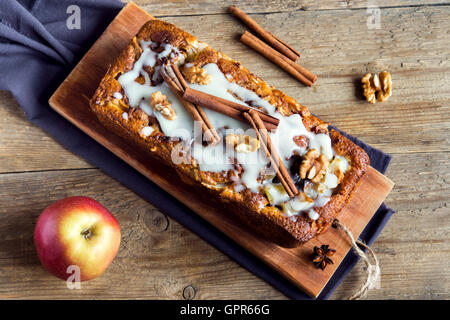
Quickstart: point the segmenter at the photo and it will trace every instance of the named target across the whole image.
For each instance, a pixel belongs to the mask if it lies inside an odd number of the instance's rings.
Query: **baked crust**
[[[333,147],[336,153],[348,159],[351,165],[344,178],[335,190],[329,202],[316,210],[320,216],[317,220],[312,220],[306,215],[297,215],[289,218],[277,207],[270,205],[264,194],[252,192],[247,189],[237,193],[233,188],[233,172],[205,172],[200,170],[198,164],[192,159],[186,164],[175,165],[171,159],[171,152],[180,142],[163,135],[156,119],[148,115],[140,109],[130,107],[126,96],[118,81],[119,76],[131,70],[142,52],[139,40],[150,41],[154,43],[169,43],[187,56],[186,61],[200,67],[214,62],[229,80],[256,93],[262,98],[267,100],[285,116],[299,112],[307,131],[323,130],[328,124],[309,113],[308,109],[280,91],[268,85],[261,79],[234,60],[204,44],[201,51],[195,50],[199,43],[196,38],[171,24],[158,20],[150,20],[141,29],[107,72],[90,102],[91,108],[103,125],[113,132],[123,137],[152,156],[173,167],[184,181],[205,190],[232,212],[242,221],[268,239],[286,247],[294,247],[325,231],[329,227],[350,198],[360,181],[369,164],[369,157],[363,150],[335,130],[329,132]],[[154,130],[151,135],[145,136],[141,133],[142,127],[151,126]],[[125,111],[128,115],[127,120],[122,116]],[[121,93],[121,97],[117,98],[116,92]],[[147,72],[152,76],[151,67]]]

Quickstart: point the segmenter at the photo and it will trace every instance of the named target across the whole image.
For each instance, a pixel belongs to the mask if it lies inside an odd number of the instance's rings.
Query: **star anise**
[[[314,246],[314,256],[312,261],[315,265],[316,267],[322,269],[320,270],[324,270],[328,264],[333,264],[333,262],[330,257],[332,257],[336,251],[337,250],[331,249],[330,250],[329,245],[321,245],[321,247]]]

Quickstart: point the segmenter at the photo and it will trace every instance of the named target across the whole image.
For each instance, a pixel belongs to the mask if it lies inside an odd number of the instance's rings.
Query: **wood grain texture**
[[[222,14],[227,12],[227,8],[231,5],[237,5],[243,10],[248,13],[260,13],[283,12],[331,10],[365,9],[370,6],[375,6],[381,8],[388,8],[404,6],[417,6],[426,5],[431,6],[436,5],[449,4],[447,0],[395,0],[391,1],[381,0],[319,0],[286,0],[278,1],[268,0],[256,1],[252,0],[238,1],[221,0],[215,1],[202,0],[184,1],[177,1],[171,0],[167,1],[161,0],[152,1],[146,0],[135,0],[134,2],[143,7],[143,8],[157,17],[162,16],[177,16],[207,14]],[[121,0],[124,2],[129,2],[126,0]]]
[[[270,8],[262,1],[247,7],[243,1],[237,4],[248,12],[287,11],[283,13],[251,15],[262,25],[302,52],[300,63],[320,75],[316,87],[310,90],[303,88],[282,71],[235,40],[237,34],[245,28],[229,15],[217,14],[209,16],[204,14],[224,12],[227,3],[218,11],[221,2],[175,2],[141,1],[153,15],[171,15],[165,19],[176,24],[240,61],[267,81],[310,107],[314,113],[352,134],[394,156],[387,174],[397,184],[386,202],[397,211],[373,246],[380,260],[382,271],[381,288],[370,292],[368,297],[372,299],[450,299],[449,236],[449,143],[448,138],[450,95],[449,55],[450,49],[450,11],[448,6],[428,6],[442,1],[413,1],[395,1],[383,2],[381,30],[367,30],[367,10],[318,10],[300,11],[286,7],[286,1],[270,1]],[[30,232],[38,214],[48,202],[69,195],[83,194],[97,198],[115,213],[133,216],[136,208],[152,207],[97,169],[74,170],[91,166],[63,148],[41,130],[28,122],[9,93],[0,93],[0,172],[18,172],[0,175],[0,225],[2,229],[0,252],[0,297],[37,298],[170,298],[183,299],[182,290],[191,284],[197,291],[194,299],[225,298],[284,298],[282,294],[232,261],[172,220],[165,232],[170,241],[158,240],[143,247],[137,246],[132,237],[138,237],[140,224],[131,218],[118,217],[123,230],[132,235],[127,247],[121,247],[120,255],[131,257],[122,261],[124,265],[137,263],[135,268],[128,267],[119,275],[115,262],[103,277],[83,285],[81,292],[68,291],[64,284],[48,275],[38,264],[31,242]],[[384,104],[370,105],[362,100],[358,79],[367,71],[380,71],[391,70],[394,83],[393,96]],[[331,298],[346,298],[363,282],[363,269],[358,264]],[[180,251],[180,247],[190,252],[168,267],[168,261]],[[55,170],[59,168],[73,169],[66,171],[19,173],[25,171]],[[198,6],[193,16],[183,16],[191,6]],[[121,277],[129,280],[120,289]],[[156,251],[163,257],[150,259]],[[142,239],[153,237],[142,232]],[[285,26],[293,26],[288,33]],[[346,1],[355,6],[356,1]]]
[[[248,67],[264,79],[308,106],[312,112],[372,145],[389,153],[420,152],[436,152],[450,149],[448,138],[438,133],[450,128],[450,36],[447,31],[450,27],[449,8],[422,7],[418,8],[393,8],[386,12],[386,18],[381,30],[367,30],[363,20],[365,14],[359,10],[344,12],[338,11],[304,12],[268,14],[261,22],[264,27],[269,28],[282,38],[297,46],[304,53],[299,62],[319,75],[318,81],[312,89],[306,88],[267,60],[251,51],[238,41],[231,41],[245,28],[231,16],[172,17],[165,19],[196,35],[200,39],[225,52]],[[69,168],[72,161],[68,152],[51,152],[59,157],[54,164],[39,156],[42,149],[35,139],[50,139],[32,135],[19,135],[17,143],[7,137],[12,132],[27,132],[32,125],[15,116],[17,112],[11,111],[13,103],[9,95],[3,94],[0,100],[5,106],[0,112],[7,112],[8,117],[0,118],[3,123],[0,148],[1,171],[6,172],[46,169]],[[384,70],[392,71],[394,95],[385,103],[372,105],[363,101],[359,80],[363,73]],[[33,154],[35,161],[25,161],[20,157],[11,156],[15,150],[22,155]],[[286,33],[282,27],[287,23],[293,26],[293,32]],[[78,162],[73,164],[74,169],[79,166]],[[326,32],[330,27],[334,32]]]
[[[0,91],[0,173],[13,172],[53,170],[93,167],[80,157],[76,156],[57,143],[41,129],[27,121],[25,115],[13,98],[10,93],[4,91]]]
[[[195,299],[226,298],[252,299],[283,298],[281,294],[270,286],[242,268],[195,235],[164,215],[116,181],[96,169],[83,169],[66,172],[61,171],[0,174],[0,243],[0,298],[79,298],[88,299],[94,297],[117,298],[169,298],[182,299],[182,292],[186,286],[191,285],[197,289]],[[433,171],[421,173],[415,164],[422,160],[423,154],[407,154],[400,162],[392,164],[390,171],[399,173],[397,184],[389,198],[388,204],[399,209],[373,246],[381,262],[382,272],[381,287],[370,292],[369,299],[415,299],[448,298],[449,276],[444,259],[450,249],[450,227],[445,194],[449,192],[449,186],[442,181],[449,178],[448,171],[436,185],[436,174],[450,166],[450,160],[445,154],[433,153],[425,159],[436,165]],[[82,284],[82,290],[68,290],[63,282],[50,275],[40,266],[32,242],[32,232],[38,215],[49,203],[64,197],[81,194],[94,197],[114,213],[122,227],[123,237],[118,256],[104,275],[97,279]],[[358,264],[335,293],[333,298],[346,298],[363,280],[363,269]],[[414,189],[418,184],[424,186],[419,190]],[[405,172],[414,172],[409,177]]]
[[[87,298],[94,297],[121,298],[171,298],[182,299],[183,289],[190,284],[197,289],[196,298],[230,298],[237,286],[235,298],[252,298],[255,293],[260,297],[283,297],[268,285],[240,267],[197,236],[156,210],[152,205],[143,200],[114,180],[95,169],[84,169],[75,171],[63,172],[59,171],[40,173],[0,174],[0,197],[6,205],[0,209],[0,293],[0,298]],[[67,196],[80,194],[94,197],[115,214],[121,226],[122,232],[122,241],[118,255],[104,275],[97,279],[82,284],[82,290],[68,290],[64,282],[53,277],[40,266],[33,244],[32,233],[38,215],[50,202]],[[254,283],[254,293],[246,289],[248,282]],[[221,281],[217,281],[219,273]],[[42,193],[34,192],[41,189]],[[10,190],[13,185],[16,189]]]

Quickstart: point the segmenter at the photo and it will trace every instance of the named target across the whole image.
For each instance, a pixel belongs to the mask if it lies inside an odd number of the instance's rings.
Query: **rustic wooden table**
[[[449,254],[450,214],[448,206],[450,169],[448,133],[450,118],[450,2],[437,0],[353,1],[239,1],[238,5],[262,25],[301,51],[300,63],[320,76],[314,88],[306,88],[278,68],[237,41],[236,36],[246,28],[226,12],[227,6],[237,2],[196,0],[188,1],[137,0],[136,2],[154,16],[172,22],[241,62],[269,82],[309,107],[315,114],[393,156],[387,175],[397,184],[386,202],[397,211],[373,246],[380,260],[382,272],[381,287],[368,293],[370,299],[450,299],[450,277]],[[0,92],[0,298],[94,298],[255,299],[284,299],[285,296],[140,198],[113,179],[65,149],[39,128],[29,123],[18,105],[8,92]],[[82,290],[68,290],[64,282],[53,277],[40,266],[32,241],[33,229],[38,215],[50,202],[71,195],[84,195],[93,197],[110,209],[119,220],[123,233],[120,251],[107,272],[99,278],[82,284]],[[358,81],[365,72],[377,72],[387,69],[393,74],[393,96],[385,103],[372,105],[364,102]],[[335,292],[331,298],[343,298],[355,291],[365,276],[359,264]],[[368,5],[378,6],[381,12],[380,21],[372,20]]]

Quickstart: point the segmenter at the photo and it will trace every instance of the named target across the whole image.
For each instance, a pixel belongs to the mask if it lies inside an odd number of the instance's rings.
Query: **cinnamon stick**
[[[294,62],[282,54],[278,52],[250,33],[246,31],[241,37],[241,41],[268,59],[276,64],[289,73],[295,78],[304,84],[308,86],[312,86],[318,77],[305,68]]]
[[[170,68],[171,73],[172,72],[173,76],[179,85],[181,93],[181,95],[183,94],[186,88],[188,88],[188,85],[177,65],[173,64],[172,64]],[[194,106],[195,108],[205,124],[210,131],[213,136],[215,137],[216,141],[220,141],[220,137],[201,106],[195,105]]]
[[[279,123],[279,119],[273,117],[256,109],[253,109],[245,105],[240,104],[232,101],[215,96],[211,95],[207,93],[190,88],[188,88],[189,93],[186,95],[193,95],[191,94],[201,95],[205,97],[205,99],[208,98],[215,99],[235,109],[239,110],[243,112],[246,112],[252,109],[252,110],[256,110],[263,121],[266,122],[273,124],[277,127]]]
[[[246,112],[250,110],[253,110],[259,114],[267,130],[272,130],[276,128],[279,124],[279,120],[275,118],[256,110],[246,106],[224,99],[187,87],[183,95],[183,98],[195,104],[198,104],[231,117],[243,121],[247,121],[243,117],[242,112]]]
[[[183,93],[188,87],[188,85],[177,65],[173,64],[172,67],[172,69],[177,79],[179,80],[183,90]]]
[[[264,143],[262,138],[255,123],[252,118],[248,113],[244,113],[244,116],[255,131],[257,135],[258,140],[261,141],[260,143],[271,163],[271,164],[275,170],[276,174],[278,177],[281,183],[288,194],[291,199],[294,195],[291,190],[288,184],[284,178],[281,174],[274,159],[271,157],[270,152],[268,148],[265,143]]]
[[[236,6],[230,6],[229,9],[230,12],[237,17],[246,24],[256,33],[264,40],[268,43],[274,48],[294,62],[296,62],[300,56],[300,53],[295,50],[277,37],[263,28],[255,21],[251,18],[244,12]]]
[[[246,121],[243,116],[241,111],[234,109],[223,103],[217,100],[208,97],[200,96],[194,93],[193,95],[190,89],[188,89],[184,92],[183,97],[184,99],[194,104],[198,104],[203,106],[211,110],[221,113],[237,120]]]
[[[263,122],[256,111],[251,109],[248,113],[244,113],[244,117],[248,120],[257,133],[259,139],[264,148],[269,159],[276,172],[277,176],[279,177],[280,181],[288,194],[291,198],[299,193],[293,181],[283,163],[276,149],[272,144],[270,137],[268,134]]]
[[[177,80],[170,77],[165,68],[161,68],[160,72],[164,80],[171,90],[179,99],[185,108],[195,121],[199,121],[201,123],[203,135],[206,137],[207,141],[209,141],[213,144],[217,143],[220,139],[220,136],[218,139],[218,133],[214,134],[210,127],[206,123],[196,108],[193,104],[183,99],[182,94],[182,85]]]
[[[202,107],[198,105],[195,106],[198,112],[203,119],[206,124],[210,129],[217,140],[220,140],[220,137],[212,125]],[[190,87],[188,85],[177,65],[173,64],[172,67],[173,70],[175,75],[180,82],[181,85],[183,89],[183,92]]]
[[[207,126],[218,141],[220,140],[220,136],[214,128],[206,114],[201,106],[197,105],[195,105],[196,108],[198,112]],[[178,79],[183,90],[182,89],[183,93],[189,87],[187,83],[177,65],[173,64],[172,69],[177,79]]]

